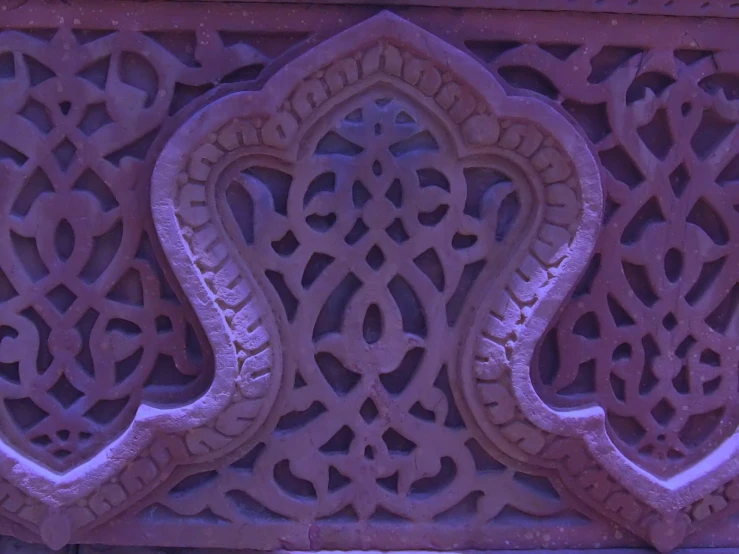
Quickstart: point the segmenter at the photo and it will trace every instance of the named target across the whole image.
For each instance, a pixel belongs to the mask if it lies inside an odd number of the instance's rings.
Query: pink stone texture
[[[0,3],[0,492],[0,550],[116,552],[128,547],[291,551],[364,550],[657,549],[739,547],[739,248],[739,4],[726,2],[445,0],[366,3],[148,2],[8,0]]]

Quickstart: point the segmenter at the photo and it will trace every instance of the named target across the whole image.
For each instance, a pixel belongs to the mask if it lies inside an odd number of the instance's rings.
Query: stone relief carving
[[[553,523],[533,539],[547,544],[555,527],[575,527],[567,506],[618,525],[665,551],[736,504],[732,444],[735,431],[734,274],[731,248],[736,114],[731,65],[724,56],[699,50],[651,50],[470,40],[465,45],[489,67],[404,20],[384,12],[308,50],[257,86],[252,83],[270,58],[226,33],[199,32],[193,50],[178,35],[58,30],[54,35],[3,34],[0,70],[6,72],[0,152],[10,187],[3,189],[0,334],[0,419],[6,459],[2,506],[15,534],[59,546],[71,541],[106,541],[154,522],[162,529],[184,528],[176,544],[309,548],[401,547],[383,525],[412,530],[408,546],[438,548],[423,528],[474,524],[477,546],[508,521],[523,529],[529,514]],[[256,91],[212,94],[186,122],[175,115],[182,105],[213,87],[213,80],[242,81]],[[161,123],[173,115],[179,128],[159,156]],[[60,63],[59,50],[75,52],[74,65]],[[451,541],[469,541],[470,533],[450,534]],[[172,542],[149,532],[146,543]]]

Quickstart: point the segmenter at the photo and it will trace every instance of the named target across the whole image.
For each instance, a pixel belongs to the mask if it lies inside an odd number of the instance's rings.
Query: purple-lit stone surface
[[[30,2],[0,3],[0,528],[3,550],[41,550],[84,543],[91,554],[113,546],[296,550],[414,550],[739,547],[735,513],[739,505],[738,407],[739,207],[739,105],[738,6],[725,2],[444,0],[423,7],[400,1],[381,7],[230,2]]]

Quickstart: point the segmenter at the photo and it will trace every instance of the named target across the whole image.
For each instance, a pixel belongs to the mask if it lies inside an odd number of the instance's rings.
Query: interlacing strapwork
[[[0,228],[0,422],[5,439],[46,468],[64,473],[91,458],[128,428],[140,404],[162,407],[182,405],[200,396],[212,378],[213,364],[209,346],[188,307],[182,304],[178,285],[161,268],[158,242],[151,225],[146,185],[138,186],[146,170],[143,163],[163,123],[195,98],[213,88],[216,83],[255,79],[268,59],[258,51],[228,35],[217,53],[217,38],[191,32],[157,33],[105,32],[65,29],[19,33],[8,31],[0,34],[0,161],[3,167]],[[220,55],[218,69],[208,63]],[[207,37],[210,50],[202,47]]]
[[[531,372],[541,394],[553,406],[563,408],[597,403],[606,410],[609,433],[620,449],[633,461],[653,473],[666,478],[689,467],[711,453],[737,426],[739,415],[733,399],[737,389],[736,313],[739,285],[736,278],[739,260],[731,245],[738,220],[737,171],[737,74],[716,71],[717,58],[711,52],[688,50],[643,52],[637,49],[603,47],[590,61],[591,72],[574,80],[573,66],[583,62],[585,54],[577,45],[539,48],[514,44],[492,62],[512,85],[533,89],[554,99],[580,124],[598,151],[607,195],[604,222],[598,248],[570,303],[543,341]],[[545,76],[525,65],[547,56],[559,70]],[[718,55],[724,68],[727,58]]]
[[[450,135],[426,109],[392,89],[379,86],[333,109],[307,132],[294,167],[269,156],[245,156],[223,172],[216,189],[221,220],[280,313],[288,336],[286,371],[294,376],[294,386],[284,401],[273,437],[220,473],[230,490],[218,499],[203,485],[208,474],[193,475],[175,487],[158,508],[181,512],[182,499],[188,498],[188,513],[210,513],[235,522],[246,513],[271,520],[317,518],[330,522],[447,521],[469,513],[479,524],[506,511],[554,515],[560,509],[555,491],[542,479],[514,473],[488,456],[465,428],[450,387],[450,365],[456,363],[457,349],[454,339],[487,277],[500,270],[500,255],[516,241],[532,211],[530,191],[521,172],[506,160],[487,157],[459,161]],[[502,485],[517,491],[514,496],[498,498],[493,491]],[[459,485],[475,476],[477,491]]]

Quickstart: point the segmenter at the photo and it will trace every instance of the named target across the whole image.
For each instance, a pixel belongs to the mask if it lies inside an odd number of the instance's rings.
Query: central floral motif
[[[362,90],[307,130],[298,150],[298,159],[290,164],[265,156],[246,156],[224,171],[216,192],[221,219],[236,243],[245,246],[243,257],[282,309],[288,351],[299,353],[286,362],[309,390],[322,390],[319,404],[306,407],[310,421],[327,408],[362,417],[320,421],[321,451],[332,454],[330,458],[311,455],[306,461],[292,460],[287,470],[301,475],[338,472],[351,482],[361,482],[368,471],[382,486],[359,497],[352,509],[361,517],[369,517],[378,509],[394,512],[411,510],[417,501],[408,493],[428,478],[430,492],[456,462],[438,455],[430,429],[438,417],[445,419],[448,402],[434,383],[456,364],[462,320],[470,314],[470,298],[480,294],[481,283],[500,270],[500,253],[516,240],[532,210],[532,199],[520,172],[494,156],[460,159],[443,120],[401,92],[381,84]]]

